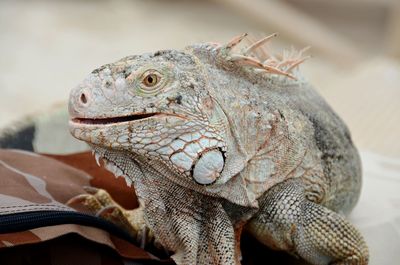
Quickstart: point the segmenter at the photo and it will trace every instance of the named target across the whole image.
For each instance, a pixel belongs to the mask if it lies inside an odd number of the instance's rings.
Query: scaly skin
[[[240,264],[239,240],[242,229],[247,229],[263,243],[275,249],[284,250],[299,256],[313,264],[368,264],[368,251],[362,236],[341,214],[348,214],[356,203],[361,189],[360,161],[347,129],[342,121],[300,75],[292,72],[304,59],[298,54],[286,55],[279,61],[259,47],[274,36],[268,37],[237,52],[243,34],[225,45],[211,44],[200,44],[189,46],[183,51],[170,50],[127,57],[94,70],[79,86],[72,90],[69,103],[71,133],[77,138],[89,143],[98,158],[103,158],[111,171],[126,178],[128,183],[133,183],[140,202],[145,223],[157,239],[165,248],[174,252],[173,258],[177,264]]]

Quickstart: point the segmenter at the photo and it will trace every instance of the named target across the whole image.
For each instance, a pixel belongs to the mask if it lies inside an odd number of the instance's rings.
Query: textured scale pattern
[[[344,219],[338,214],[321,207],[310,206],[308,202],[304,208],[304,212],[310,213],[302,218],[304,219],[304,237],[308,239],[309,245],[305,245],[301,255],[304,255],[304,258],[308,260],[314,260],[318,263],[318,258],[314,250],[317,248],[324,254],[340,261],[336,264],[347,264],[352,262],[357,263],[364,263],[368,262],[368,249],[364,242],[360,233],[356,230]],[[320,217],[324,215],[324,219]],[[319,241],[319,244],[314,244]]]
[[[301,185],[297,180],[289,180],[273,187],[261,201],[260,206],[261,210],[250,223],[249,228],[261,241],[273,248],[284,249],[291,252],[295,249],[298,255],[314,264],[326,264],[330,262],[336,261],[336,264],[364,264],[368,262],[368,249],[363,240],[361,235],[351,224],[338,214],[326,208],[320,206],[306,199],[304,195],[304,190]],[[275,245],[279,241],[282,245]]]
[[[240,264],[240,250],[239,243],[241,231],[246,228],[261,242],[272,248],[285,251],[303,258],[312,264],[368,264],[368,250],[360,234],[342,215],[350,212],[357,202],[361,188],[361,173],[360,160],[346,125],[301,75],[297,68],[306,58],[302,55],[306,50],[285,52],[280,55],[271,54],[265,47],[276,33],[255,42],[244,33],[225,44],[205,43],[191,45],[182,50],[167,50],[126,57],[114,63],[105,65],[93,71],[84,81],[71,91],[69,105],[71,134],[92,147],[97,161],[103,159],[106,167],[117,176],[123,176],[129,186],[133,184],[141,205],[140,211],[133,214],[116,205],[102,204],[92,207],[94,212],[116,217],[115,221],[135,235],[154,238],[154,242],[175,253],[172,257],[178,265],[195,264],[201,265],[212,264],[219,265]],[[99,199],[92,194],[81,198],[86,205]]]

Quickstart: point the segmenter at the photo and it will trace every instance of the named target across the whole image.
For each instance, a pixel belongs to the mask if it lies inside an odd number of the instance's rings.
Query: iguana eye
[[[148,69],[142,73],[136,80],[136,94],[142,96],[146,97],[149,96],[153,96],[155,95],[164,88],[168,81],[168,76],[165,75],[165,74],[153,69]]]
[[[159,82],[161,78],[161,76],[157,71],[153,70],[148,70],[150,71],[147,71],[143,74],[142,83],[145,89],[146,87],[151,88],[157,85]]]
[[[158,82],[158,76],[156,74],[152,73],[144,77],[144,79],[142,81],[143,84],[148,87],[152,87],[155,86]]]

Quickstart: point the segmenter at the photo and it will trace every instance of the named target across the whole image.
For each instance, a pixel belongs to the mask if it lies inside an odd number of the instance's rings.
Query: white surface
[[[358,204],[350,216],[350,220],[360,229],[365,238],[370,249],[370,264],[375,265],[391,265],[400,263],[400,159],[396,159],[385,157],[368,152],[361,152],[361,156],[363,165],[363,187],[361,196]]]

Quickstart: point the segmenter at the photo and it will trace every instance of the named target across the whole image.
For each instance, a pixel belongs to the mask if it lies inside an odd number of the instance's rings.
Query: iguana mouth
[[[141,114],[137,114],[125,116],[118,117],[100,118],[74,118],[70,120],[75,123],[86,124],[98,124],[102,125],[107,124],[119,123],[131,121],[140,120],[154,116],[155,116],[161,113],[143,113]]]

